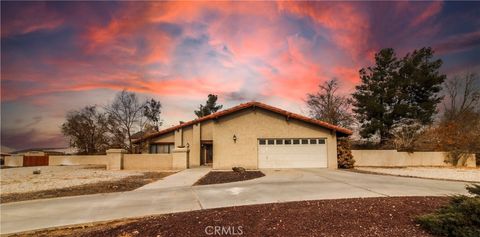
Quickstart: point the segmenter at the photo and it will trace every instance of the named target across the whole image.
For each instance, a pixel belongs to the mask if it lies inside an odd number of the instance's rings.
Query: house
[[[78,150],[77,148],[70,147],[66,147],[62,148],[31,148],[20,150],[15,151],[10,154],[21,155],[37,153],[40,153],[48,155],[68,155],[75,154],[79,151]]]
[[[237,166],[243,167],[247,169],[272,168],[337,168],[337,137],[352,135],[350,130],[283,110],[275,107],[258,102],[249,102],[187,122],[183,122],[177,125],[143,137],[133,142],[139,145],[141,153],[170,153],[181,148],[188,150],[187,167],[195,167],[203,165],[212,165],[213,169],[225,170]]]

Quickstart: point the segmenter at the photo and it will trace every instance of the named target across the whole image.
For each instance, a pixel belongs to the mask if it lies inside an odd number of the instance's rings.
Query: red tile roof
[[[334,125],[318,120],[314,119],[301,115],[290,112],[265,104],[259,102],[253,101],[254,102],[243,103],[237,106],[214,113],[209,115],[186,122],[166,129],[160,131],[146,136],[142,138],[135,141],[137,143],[150,138],[159,136],[176,130],[194,124],[212,119],[216,119],[226,115],[228,115],[244,109],[257,107],[286,116],[288,118],[292,118],[312,124],[316,125],[333,130],[336,132],[341,133],[345,135],[351,135],[352,131],[351,130]]]

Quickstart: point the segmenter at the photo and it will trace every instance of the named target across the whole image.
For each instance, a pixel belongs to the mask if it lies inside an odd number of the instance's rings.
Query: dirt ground
[[[242,181],[253,179],[265,176],[261,171],[247,171],[243,172],[225,171],[212,171],[197,181],[194,185],[203,185],[216,184],[233,182]]]
[[[173,174],[173,172],[136,172],[124,178],[120,179],[115,178],[109,181],[98,181],[94,183],[90,183],[65,187],[52,188],[44,190],[27,192],[9,193],[3,193],[3,188],[0,197],[0,202],[5,203],[17,201],[21,201],[38,199],[80,195],[128,191],[136,189],[147,184],[161,179],[169,175]]]
[[[447,203],[448,197],[390,197],[388,198],[365,198],[330,200],[310,201],[244,206],[214,209],[147,217],[136,219],[131,219],[65,228],[24,233],[20,236],[189,236],[212,236],[216,228],[223,232],[223,236],[227,236],[226,231],[231,235],[254,236],[391,236],[431,236],[418,226],[413,220],[416,216],[428,213]]]
[[[142,172],[119,170],[121,171],[106,170],[104,165],[82,165],[80,166],[49,166],[27,167],[22,167],[6,169],[1,169],[1,182],[0,180],[2,194],[29,192],[48,190],[53,188],[57,189],[106,181],[113,181],[122,179],[131,176],[142,175]],[[33,174],[33,171],[38,169],[42,172],[39,174]]]

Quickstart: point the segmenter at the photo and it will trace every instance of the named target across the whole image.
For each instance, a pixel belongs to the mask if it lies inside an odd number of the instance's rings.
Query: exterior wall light
[[[234,143],[236,143],[237,139],[236,135],[234,133],[233,138]]]

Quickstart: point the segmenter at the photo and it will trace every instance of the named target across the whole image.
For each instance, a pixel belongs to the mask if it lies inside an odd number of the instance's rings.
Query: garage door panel
[[[327,167],[327,153],[325,144],[288,144],[290,145],[263,144],[259,143],[258,148],[259,168],[314,168]]]

